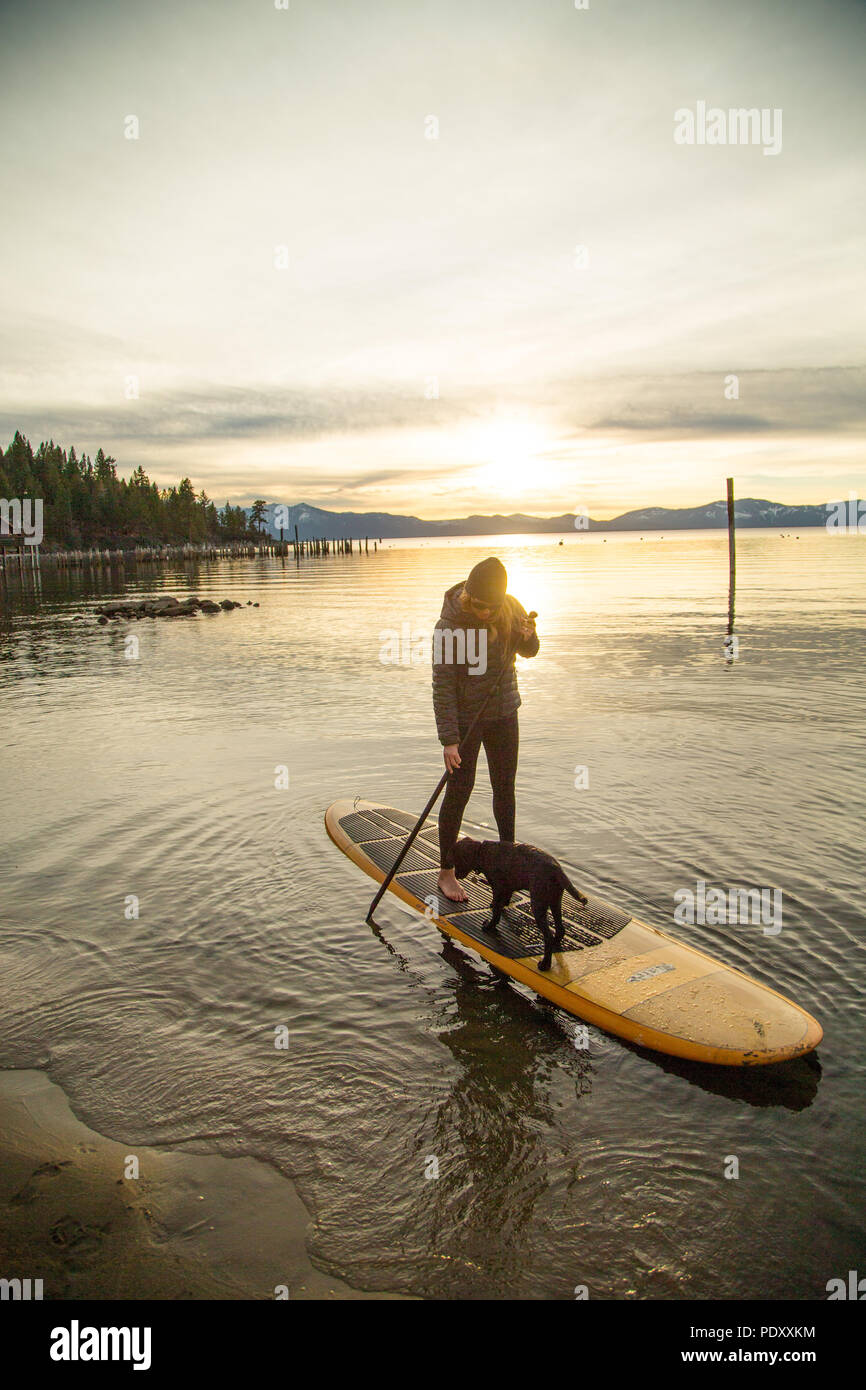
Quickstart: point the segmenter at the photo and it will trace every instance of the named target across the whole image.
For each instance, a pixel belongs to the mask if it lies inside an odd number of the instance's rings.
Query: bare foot
[[[467,895],[457,880],[453,869],[441,869],[437,882],[437,888],[445,897],[452,901],[461,902],[469,901]]]

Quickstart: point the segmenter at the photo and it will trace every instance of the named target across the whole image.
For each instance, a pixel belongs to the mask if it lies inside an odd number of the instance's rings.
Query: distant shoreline
[[[34,546],[24,543],[17,537],[0,536],[0,556],[16,557],[22,549],[28,555],[35,550],[42,559],[69,556],[116,557],[118,561],[156,562],[178,560],[256,559],[268,555],[294,556],[294,541],[277,539],[266,532],[258,542],[251,541],[233,546],[202,544],[153,545],[124,543],[118,539],[109,539],[97,546],[81,548],[56,544]],[[362,543],[369,539],[371,554],[374,541],[382,549],[387,542],[412,542],[428,540],[471,542],[514,537],[581,538],[590,534],[613,535],[683,535],[712,532],[727,533],[727,524],[708,523],[704,525],[648,523],[642,526],[625,526],[594,522],[587,528],[547,528],[487,530],[469,532],[449,531],[384,534],[381,539],[367,532],[347,532],[337,539]],[[769,525],[763,520],[736,518],[736,531],[786,533],[801,530],[828,530],[825,517]],[[311,533],[300,536],[302,545],[317,539],[331,540],[330,534],[315,535]]]

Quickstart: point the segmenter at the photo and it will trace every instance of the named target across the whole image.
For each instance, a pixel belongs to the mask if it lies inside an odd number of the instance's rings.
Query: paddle
[[[395,861],[372,901],[365,920],[369,924],[376,926],[373,914],[381,899],[394,877],[414,841],[447,783],[450,772],[446,770],[409,835]],[[458,747],[458,755],[465,747],[466,743],[477,726],[489,702],[497,692],[504,675],[510,667],[516,649],[507,650],[499,675],[469,726]],[[537,617],[537,613],[533,610],[528,616],[530,621]]]

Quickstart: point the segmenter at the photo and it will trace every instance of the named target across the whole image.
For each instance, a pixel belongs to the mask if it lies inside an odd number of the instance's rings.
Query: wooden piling
[[[736,562],[735,547],[735,518],[734,495],[734,478],[727,478],[727,505],[729,552],[729,589],[728,630],[729,636],[733,634],[735,607]]]
[[[736,638],[734,634],[736,571],[735,538],[735,515],[733,478],[727,478],[727,506],[729,553],[729,591],[727,637],[725,645],[727,664],[732,663],[736,655]]]

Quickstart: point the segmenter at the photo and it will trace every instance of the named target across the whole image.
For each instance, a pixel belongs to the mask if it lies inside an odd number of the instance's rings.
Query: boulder
[[[115,601],[111,603],[103,605],[99,611],[107,617],[125,616],[130,611],[131,605],[129,600]]]

